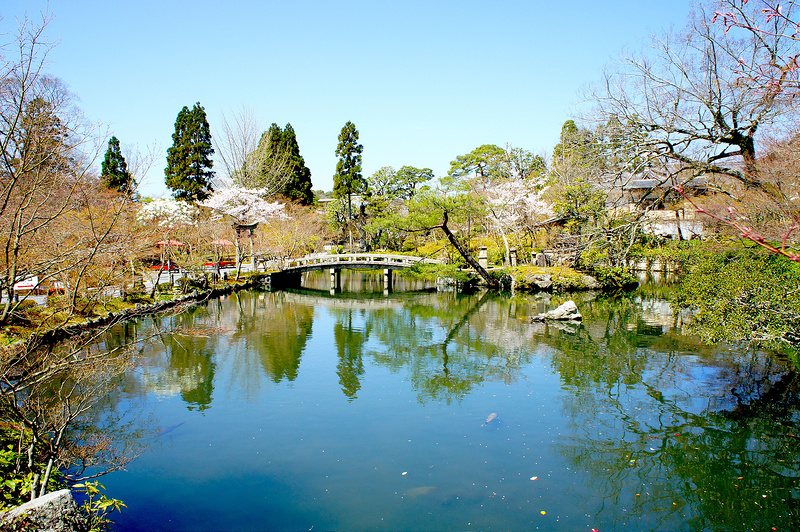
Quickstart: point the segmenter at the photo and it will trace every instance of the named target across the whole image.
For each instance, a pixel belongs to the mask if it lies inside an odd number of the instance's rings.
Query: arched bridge
[[[305,272],[315,270],[332,269],[387,269],[394,270],[407,268],[421,263],[428,264],[440,264],[437,260],[413,256],[369,253],[355,254],[316,254],[285,261],[282,270],[288,272]]]
[[[384,269],[384,292],[392,291],[392,271],[411,267],[417,264],[439,264],[441,261],[415,256],[374,253],[353,253],[351,254],[317,254],[286,260],[280,269],[282,273],[291,275],[316,270],[330,270],[331,280],[331,292],[339,290],[341,286],[341,269]]]

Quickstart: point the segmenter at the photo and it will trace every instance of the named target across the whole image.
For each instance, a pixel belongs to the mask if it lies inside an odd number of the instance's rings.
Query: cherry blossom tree
[[[275,217],[283,216],[284,204],[266,199],[272,192],[267,189],[250,189],[237,185],[230,179],[222,178],[218,187],[212,195],[200,205],[222,215],[228,216],[238,223],[245,224],[250,224],[267,221]]]

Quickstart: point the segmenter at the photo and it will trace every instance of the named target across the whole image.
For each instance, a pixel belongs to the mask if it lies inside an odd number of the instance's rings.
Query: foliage
[[[298,201],[302,205],[311,205],[314,200],[312,189],[311,172],[306,166],[303,157],[301,156],[294,129],[288,122],[282,133],[282,144],[287,153],[287,169],[289,176],[282,193],[289,199]]]
[[[772,256],[754,249],[731,249],[724,252],[702,253],[690,260],[688,273],[684,276],[679,286],[674,304],[679,309],[687,308],[693,311],[692,327],[706,342],[742,342],[779,347],[800,347],[800,265],[779,256]]]
[[[208,198],[213,191],[212,180],[215,173],[210,169],[214,166],[211,157],[214,153],[209,125],[207,121],[204,108],[197,102],[191,110],[185,106],[178,114],[173,135],[173,145],[167,151],[166,184],[173,191],[175,198],[186,201],[202,201]]]
[[[398,171],[390,166],[384,166],[366,179],[367,188],[371,201],[388,202],[398,199],[407,200],[414,196],[419,186],[433,178],[433,171],[429,168],[418,168],[410,166],[402,166]]]
[[[618,266],[614,267],[602,266],[595,266],[592,270],[592,274],[600,283],[605,290],[626,290],[635,288],[639,284],[636,278],[625,268]]]
[[[126,506],[122,501],[115,499],[110,499],[104,494],[105,487],[97,481],[87,481],[85,482],[76,484],[72,487],[81,490],[86,494],[86,499],[81,507],[81,509],[87,517],[87,522],[88,532],[103,532],[112,530],[113,521],[108,516],[116,511],[119,511]]]
[[[31,489],[34,483],[34,476],[45,468],[45,464],[38,462],[28,467],[27,447],[32,443],[30,430],[21,430],[5,420],[10,414],[4,411],[2,425],[0,425],[0,511],[6,510],[28,502],[31,498]],[[48,491],[61,489],[64,485],[59,477],[56,476],[50,479]],[[38,445],[38,451],[42,451],[42,445]],[[34,454],[39,457],[39,452]]]
[[[545,174],[546,170],[546,163],[541,156],[534,155],[526,150],[508,145],[504,149],[494,145],[483,145],[466,154],[458,156],[451,164],[447,179],[456,181],[470,180],[483,187],[493,180],[527,180]]]
[[[105,187],[127,194],[131,194],[135,188],[136,184],[127,167],[127,163],[121,152],[119,141],[115,136],[112,136],[108,144],[108,148],[101,166],[101,178]]]
[[[455,264],[431,264],[419,263],[398,272],[403,276],[412,279],[434,280],[438,278],[451,278],[461,282],[465,282],[473,279],[474,275],[469,272],[465,271]]]
[[[306,166],[298,146],[295,131],[289,122],[282,130],[276,123],[272,123],[269,129],[262,134],[256,148],[248,152],[240,166],[232,176],[234,182],[242,188],[262,190],[261,195],[266,198],[276,194],[284,195],[289,200],[296,201],[302,205],[311,205],[314,200],[310,171]]]
[[[361,174],[361,168],[363,145],[358,143],[359,134],[352,122],[348,121],[342,129],[339,136],[339,141],[335,153],[338,158],[333,188],[334,196],[338,198],[349,197],[353,195],[362,193],[366,187],[366,183]]]

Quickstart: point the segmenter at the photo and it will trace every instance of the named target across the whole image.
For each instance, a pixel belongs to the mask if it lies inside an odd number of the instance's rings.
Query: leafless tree
[[[752,75],[755,70],[769,67],[778,57],[797,57],[799,42],[787,33],[788,21],[777,18],[768,19],[773,29],[762,34],[729,32],[725,26],[714,22],[714,13],[699,5],[684,33],[669,33],[653,38],[645,50],[625,54],[607,70],[603,83],[588,95],[597,119],[605,123],[615,120],[623,137],[635,140],[631,153],[651,166],[688,179],[702,174],[721,177],[721,182],[737,182],[749,189],[757,189],[775,197],[783,196],[759,171],[758,143],[765,132],[778,127],[796,110],[796,91],[774,90],[762,78]],[[737,0],[728,0],[726,4],[736,4],[754,20],[761,16],[756,2],[745,3]]]
[[[214,136],[217,140],[217,152],[220,157],[226,175],[234,183],[248,189],[260,189],[263,197],[271,197],[282,192],[290,177],[288,166],[288,154],[285,150],[277,155],[269,152],[267,133],[263,131],[252,109],[243,106],[230,119],[223,114],[221,118],[219,127]]]
[[[70,291],[73,308],[77,301],[80,285],[86,286],[87,274],[109,249],[120,218],[130,204],[130,198],[119,197],[112,201],[97,202],[99,183],[93,168],[101,150],[101,136],[96,127],[88,122],[74,103],[75,99],[61,81],[44,73],[43,66],[51,47],[43,35],[49,19],[44,15],[38,24],[27,18],[22,21],[14,38],[3,46],[0,61],[0,231],[0,286],[5,302],[0,313],[0,322],[8,322],[16,306],[14,285],[23,279],[36,280],[37,287],[48,287],[50,281],[60,281]],[[68,229],[73,230],[66,235],[61,234]]]

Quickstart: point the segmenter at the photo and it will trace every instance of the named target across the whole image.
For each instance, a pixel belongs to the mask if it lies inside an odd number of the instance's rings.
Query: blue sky
[[[438,177],[448,172],[450,161],[482,144],[513,145],[541,154],[550,153],[558,138],[562,123],[573,115],[582,88],[599,79],[602,69],[624,46],[638,47],[647,36],[672,26],[683,27],[693,0],[525,1],[261,1],[141,1],[49,0],[49,12],[54,16],[46,35],[59,43],[49,57],[48,71],[66,82],[90,119],[105,123],[126,149],[158,145],[160,155],[143,182],[142,194],[155,197],[165,193],[163,170],[176,116],[181,108],[199,101],[205,108],[213,131],[222,112],[229,116],[245,105],[253,109],[266,129],[272,123],[294,125],[301,153],[312,173],[314,189],[330,190],[336,163],[335,150],[339,132],[348,119],[355,123],[364,146],[363,171],[366,176],[383,166],[431,167]],[[7,0],[0,5],[2,34],[13,33],[18,17],[48,9],[47,1]]]

